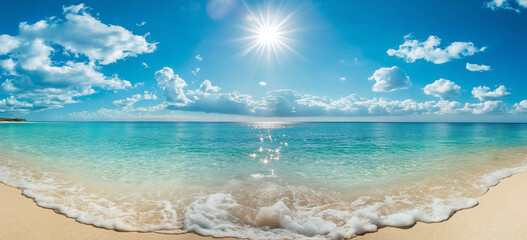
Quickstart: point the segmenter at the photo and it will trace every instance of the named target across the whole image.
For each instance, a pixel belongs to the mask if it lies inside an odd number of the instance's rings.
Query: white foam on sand
[[[387,195],[381,200],[375,200],[369,196],[363,196],[352,202],[334,202],[326,195],[304,187],[283,186],[276,183],[266,183],[268,187],[249,190],[259,194],[274,188],[276,193],[284,194],[283,199],[269,198],[240,199],[239,196],[229,191],[213,193],[207,192],[197,193],[188,200],[172,198],[160,199],[134,195],[108,195],[104,192],[91,192],[80,183],[76,183],[51,172],[40,171],[26,168],[10,160],[6,161],[2,160],[0,164],[0,182],[23,189],[23,194],[34,199],[39,206],[49,208],[81,222],[104,228],[128,231],[149,231],[169,233],[195,232],[199,234],[220,237],[235,237],[257,239],[341,239],[376,231],[383,226],[408,227],[418,222],[439,222],[447,219],[457,211],[477,205],[475,198],[464,197],[461,193],[448,198],[428,197],[426,201],[414,202],[403,195]],[[527,165],[499,170],[483,176],[475,186],[484,189],[497,184],[502,179],[517,173],[527,171]],[[412,207],[401,208],[396,211],[386,211],[399,204],[405,204]],[[253,176],[251,181],[266,181],[262,178]]]

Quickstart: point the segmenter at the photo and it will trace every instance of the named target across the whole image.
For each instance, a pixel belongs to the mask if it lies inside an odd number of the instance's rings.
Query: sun
[[[257,34],[258,41],[262,44],[270,45],[275,44],[278,42],[279,42],[279,38],[281,37],[279,31],[277,31],[277,29],[271,26],[260,30]]]
[[[260,11],[255,12],[248,8],[248,16],[246,17],[247,25],[241,28],[247,31],[247,36],[243,37],[241,40],[248,42],[242,55],[246,55],[253,52],[259,59],[264,58],[270,59],[275,58],[279,60],[281,56],[286,55],[290,52],[297,54],[295,50],[290,46],[293,41],[290,36],[295,30],[291,28],[292,22],[291,20],[293,13],[286,15],[279,9],[275,10],[268,6],[264,11],[258,10]]]

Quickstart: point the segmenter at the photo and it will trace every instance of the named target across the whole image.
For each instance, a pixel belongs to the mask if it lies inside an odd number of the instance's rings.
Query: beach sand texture
[[[521,173],[505,179],[497,186],[490,188],[489,192],[477,198],[479,205],[473,208],[464,210],[458,212],[448,220],[440,223],[419,223],[408,229],[401,229],[390,227],[384,228],[375,233],[371,233],[354,238],[358,240],[388,239],[392,240],[403,239],[411,240],[416,239],[452,239],[475,240],[490,239],[494,240],[503,239],[527,239],[527,173]],[[22,195],[19,189],[0,184],[0,240],[29,239],[212,239],[194,234],[169,235],[153,233],[119,232],[95,227],[79,223],[72,219],[56,213],[52,210],[38,207],[33,200]]]

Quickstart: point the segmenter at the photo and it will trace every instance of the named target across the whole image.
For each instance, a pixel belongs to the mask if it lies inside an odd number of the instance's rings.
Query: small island
[[[18,118],[4,118],[0,117],[0,122],[26,122],[26,119]]]

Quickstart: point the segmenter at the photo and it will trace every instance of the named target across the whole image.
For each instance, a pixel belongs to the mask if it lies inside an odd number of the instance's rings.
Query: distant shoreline
[[[287,121],[266,121],[268,120],[255,121],[251,120],[247,121],[184,121],[136,121],[132,120],[128,121],[112,120],[68,120],[42,121],[39,120],[35,121],[30,121],[36,123],[228,123],[269,123],[292,124],[319,123],[359,123],[363,124],[374,123],[401,124],[527,124],[527,122],[489,122],[481,121],[483,122],[460,121]]]
[[[4,118],[0,117],[0,122],[26,122],[26,119],[18,118]]]

